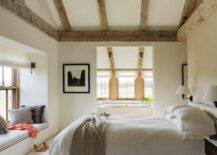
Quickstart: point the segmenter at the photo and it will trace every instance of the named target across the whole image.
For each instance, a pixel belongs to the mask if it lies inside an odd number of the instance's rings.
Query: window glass
[[[5,86],[12,86],[12,68],[8,67],[4,67],[4,80],[5,84],[4,82]]]
[[[146,71],[143,73],[145,84],[145,101],[148,102],[152,102],[153,100],[153,71]]]
[[[0,86],[3,86],[3,81],[1,80],[3,80],[2,76],[3,78],[2,67],[1,65],[0,67]]]
[[[13,90],[8,90],[8,109],[12,109],[13,107]]]
[[[4,66],[0,66],[0,86],[4,86],[2,88],[2,90],[0,90],[0,115],[2,115],[6,120],[7,118],[7,113],[8,113],[7,109],[11,109],[13,108],[13,104],[17,104],[20,102],[15,98],[12,97],[15,95],[17,95],[17,88],[15,88],[11,89],[10,86],[13,86],[14,83],[13,80],[15,77],[13,77],[13,69],[9,67]],[[18,78],[17,79],[14,80],[18,80]],[[16,81],[18,82],[20,81]]]
[[[2,117],[6,119],[6,91],[4,90],[0,90],[0,114]]]
[[[109,96],[109,85],[110,73],[108,72],[103,72],[101,71],[97,73],[97,98],[108,98]]]
[[[120,72],[122,71],[118,72],[119,88],[119,97],[122,98],[135,98],[135,72]]]

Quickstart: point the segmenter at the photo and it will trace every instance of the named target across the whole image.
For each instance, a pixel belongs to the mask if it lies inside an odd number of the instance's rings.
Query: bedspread
[[[183,140],[181,134],[174,123],[168,119],[163,117],[149,117],[134,115],[114,115],[106,118],[105,141],[105,155],[204,155],[204,144],[202,140]],[[85,120],[91,116],[83,116],[65,129],[56,137],[52,144],[50,148],[50,155],[78,155],[74,153],[70,154],[71,147],[73,134],[78,126]],[[94,155],[99,155],[98,153]]]

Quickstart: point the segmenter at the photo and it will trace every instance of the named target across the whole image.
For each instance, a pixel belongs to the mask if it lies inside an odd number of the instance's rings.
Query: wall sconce
[[[180,85],[177,90],[176,93],[176,95],[182,95],[182,99],[189,99],[192,103],[193,99],[193,97],[191,94],[189,97],[185,97],[185,94],[188,93],[189,95],[189,91],[182,85]]]
[[[36,63],[35,62],[31,62],[30,65],[31,70],[30,71],[32,75],[33,71],[36,67]]]

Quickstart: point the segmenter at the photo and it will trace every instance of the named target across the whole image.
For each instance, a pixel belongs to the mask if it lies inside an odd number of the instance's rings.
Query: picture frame
[[[63,93],[90,93],[90,64],[86,64],[76,63],[77,64],[71,63],[73,64],[63,64]]]

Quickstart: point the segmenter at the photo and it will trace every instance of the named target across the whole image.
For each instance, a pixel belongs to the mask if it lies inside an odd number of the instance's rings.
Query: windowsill
[[[111,107],[142,107],[153,108],[153,105],[143,104],[101,104],[96,106],[100,108]]]
[[[18,87],[12,86],[0,86],[0,90],[13,90],[18,89]]]
[[[120,98],[115,100],[126,100],[137,101],[139,101],[134,98]],[[109,99],[107,98],[97,98],[97,101],[109,101]]]
[[[153,107],[153,105],[151,104],[145,104],[144,101],[136,100],[100,100],[102,101],[98,101],[98,103],[97,107],[101,108],[104,107]]]
[[[6,134],[0,135],[0,152],[5,150],[19,143],[28,138],[29,138],[28,133],[27,131],[23,130],[11,130]],[[48,128],[49,125],[48,122],[43,122],[45,123],[37,124],[31,124],[36,127],[39,132],[39,133],[44,130]]]

